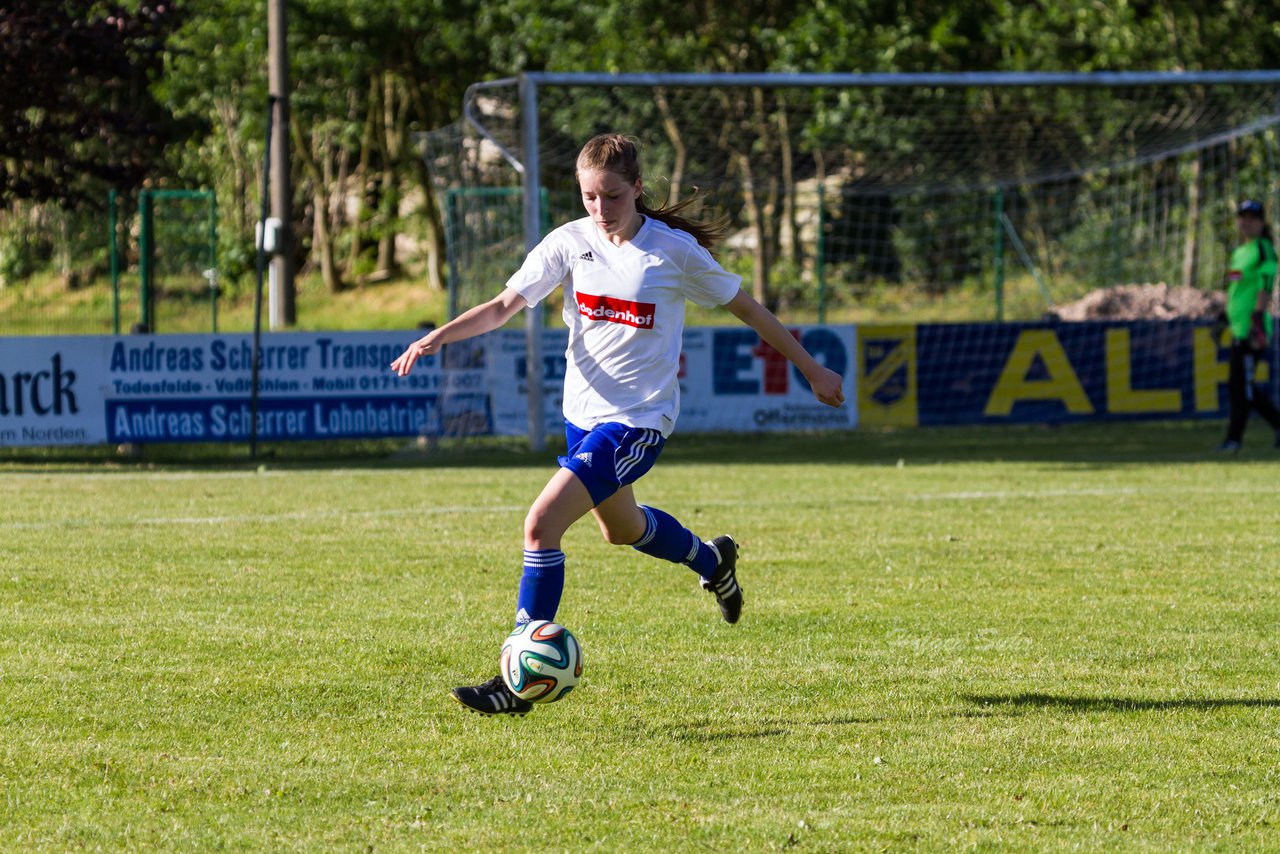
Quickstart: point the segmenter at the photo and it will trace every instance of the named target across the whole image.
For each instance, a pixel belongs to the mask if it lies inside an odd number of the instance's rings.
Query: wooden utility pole
[[[268,78],[273,114],[273,130],[270,153],[270,216],[280,222],[279,243],[270,259],[269,328],[275,329],[293,326],[296,322],[295,291],[292,260],[292,232],[291,207],[289,101],[286,0],[268,0]]]

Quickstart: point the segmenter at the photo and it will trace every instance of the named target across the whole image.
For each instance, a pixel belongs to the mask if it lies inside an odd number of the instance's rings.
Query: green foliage
[[[1001,14],[987,16],[987,38],[1001,49],[1003,63],[1022,70],[1176,70],[1276,68],[1280,63],[1280,49],[1277,45],[1280,25],[1265,3],[1246,2],[1225,4],[1207,16],[1200,4],[1184,2],[1150,3],[1053,3],[1046,0],[1030,3],[1004,2],[997,4]]]
[[[1066,70],[1241,69],[1280,67],[1280,22],[1262,0],[1226,3],[1206,17],[1198,4],[962,0],[910,5],[854,0],[794,4],[777,0],[739,4],[654,1],[643,9],[615,0],[290,0],[289,7],[295,232],[300,236],[299,267],[316,264],[325,245],[314,224],[317,209],[328,213],[328,237],[347,283],[377,266],[376,241],[410,232],[442,253],[439,219],[413,135],[456,121],[467,85],[532,70],[633,72]],[[266,15],[257,0],[212,0],[200,4],[199,14],[160,14],[155,3],[130,2],[115,39],[96,1],[73,0],[52,4],[25,0],[11,13],[18,24],[61,14],[78,26],[53,27],[49,45],[20,28],[0,46],[11,79],[38,79],[47,100],[101,110],[123,130],[138,129],[116,108],[120,101],[164,132],[137,140],[121,131],[112,146],[48,144],[39,149],[68,153],[59,169],[96,175],[91,202],[99,206],[107,178],[126,195],[140,186],[207,187],[218,192],[225,283],[240,283],[252,267],[253,224],[259,216],[266,106]],[[928,105],[890,120],[879,93],[823,102],[796,136],[812,151],[838,139],[852,146],[900,146],[931,132]],[[569,149],[624,115],[640,129],[660,127],[664,116],[652,99],[638,94],[599,96],[582,92],[580,101],[552,111],[543,126]],[[1016,154],[1042,147],[1045,126],[1071,130],[1072,141],[1103,150],[1113,128],[1084,125],[1078,92],[1064,92],[1057,103],[1036,105]],[[922,222],[895,237],[937,288],[953,287],[973,274],[977,259],[962,259],[952,271],[935,267],[940,231]],[[13,120],[0,133],[0,155],[32,147],[26,88],[10,87]],[[970,107],[975,123],[995,110],[1021,115],[1023,95],[1012,91],[996,99],[977,92]],[[734,156],[712,144],[696,166],[704,174],[730,175]],[[766,144],[749,150],[760,173],[774,173],[781,156]],[[736,140],[753,119],[745,108],[737,126],[702,129],[708,137]],[[994,145],[974,156],[974,170],[994,171],[1006,150]],[[15,176],[35,180],[49,164],[28,159]],[[674,160],[664,152],[648,165],[654,175],[670,175]],[[711,205],[745,221],[742,205],[707,196]],[[30,268],[11,246],[6,255],[10,275]],[[977,218],[946,227],[976,234],[986,226]],[[99,45],[100,63],[66,59],[85,56],[84,45]],[[850,272],[867,258],[833,258]],[[893,280],[899,273],[871,269],[870,278]],[[51,65],[49,74],[31,74],[34,60]],[[119,146],[136,156],[122,172]],[[427,274],[421,262],[409,264],[410,275]],[[776,119],[782,100],[764,110]],[[1081,212],[1096,202],[1076,200]],[[922,154],[919,169],[935,165]]]
[[[46,265],[52,255],[52,244],[47,239],[25,230],[16,230],[0,234],[0,287],[9,287],[21,283]]]
[[[7,84],[0,87],[0,207],[25,200],[99,206],[109,186],[138,184],[155,168],[165,145],[184,137],[185,131],[153,96],[149,85],[159,77],[166,40],[184,16],[181,4],[140,2],[110,8],[97,0],[11,0],[0,13],[0,76]]]
[[[73,289],[109,269],[109,254],[105,215],[96,210],[76,209],[68,211],[54,205],[16,202],[5,212],[0,212],[0,287],[23,285],[36,274],[54,270],[64,278],[64,286]]]
[[[256,275],[257,255],[256,246],[239,235],[232,235],[229,241],[224,234],[219,236],[218,261],[219,283],[224,292],[232,296],[242,293],[251,286]]]

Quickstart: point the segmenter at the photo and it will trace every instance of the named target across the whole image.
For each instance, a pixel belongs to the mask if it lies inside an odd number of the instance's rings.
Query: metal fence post
[[[139,195],[139,204],[141,221],[140,228],[140,246],[139,261],[140,283],[140,311],[139,324],[147,332],[151,333],[155,331],[154,319],[153,278],[154,274],[153,241],[153,202],[151,190],[142,190]]]
[[[1004,196],[1003,187],[997,187],[994,199],[994,286],[995,308],[995,321],[1000,323],[1003,319],[1003,293],[1004,277],[1003,254],[1004,212]]]
[[[520,77],[521,133],[523,149],[523,216],[526,252],[532,251],[541,240],[541,199],[539,151],[538,144],[539,130],[537,82],[527,74]],[[546,439],[543,386],[544,363],[542,349],[542,339],[544,307],[541,303],[528,309],[526,324],[526,370],[529,436],[530,450],[542,452],[546,447]]]
[[[817,195],[818,199],[815,271],[818,288],[818,324],[823,325],[826,321],[826,312],[825,299],[826,295],[825,268],[825,188],[823,183],[820,179],[817,186]]]
[[[118,250],[117,195],[116,189],[110,189],[108,196],[109,244],[109,260],[112,289],[112,322],[113,334],[120,335],[119,261]]]

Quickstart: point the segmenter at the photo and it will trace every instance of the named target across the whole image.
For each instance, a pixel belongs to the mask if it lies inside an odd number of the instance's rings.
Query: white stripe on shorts
[[[635,466],[641,462],[648,450],[656,446],[662,437],[660,431],[650,428],[639,428],[644,432],[633,444],[627,455],[622,459],[617,461],[615,465],[616,477],[620,483],[625,483],[626,476]]]

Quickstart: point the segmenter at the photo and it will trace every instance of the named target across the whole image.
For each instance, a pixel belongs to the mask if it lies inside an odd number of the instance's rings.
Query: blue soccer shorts
[[[615,422],[605,422],[588,431],[566,421],[565,430],[568,449],[565,455],[558,457],[559,465],[575,474],[587,488],[594,505],[598,505],[610,497],[622,487],[639,479],[654,465],[667,439],[657,429],[634,427]]]

